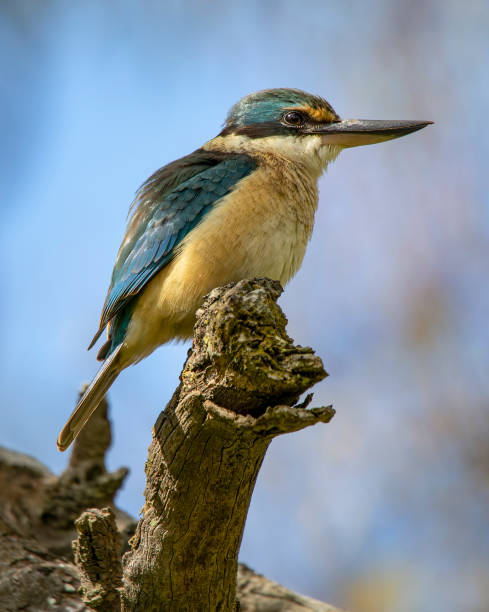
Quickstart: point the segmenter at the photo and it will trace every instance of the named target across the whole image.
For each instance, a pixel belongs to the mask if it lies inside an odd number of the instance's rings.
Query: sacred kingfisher
[[[62,451],[66,450],[86,423],[120,372],[148,355],[160,345],[174,339],[187,339],[192,336],[195,314],[205,295],[215,287],[252,277],[268,277],[286,284],[300,267],[311,235],[318,201],[318,177],[344,148],[375,143],[400,137],[425,127],[431,121],[342,120],[325,99],[294,89],[270,89],[247,95],[232,107],[221,132],[194,152],[157,170],[140,188],[132,205],[132,213],[114,267],[98,330],[89,347],[93,346],[106,328],[108,338],[96,356],[103,363],[58,437],[57,446]]]

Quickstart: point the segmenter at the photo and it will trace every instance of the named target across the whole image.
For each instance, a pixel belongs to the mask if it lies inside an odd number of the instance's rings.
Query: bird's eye
[[[303,114],[299,112],[295,111],[290,111],[283,115],[283,120],[286,124],[291,126],[298,127],[302,126],[305,122],[305,118]]]

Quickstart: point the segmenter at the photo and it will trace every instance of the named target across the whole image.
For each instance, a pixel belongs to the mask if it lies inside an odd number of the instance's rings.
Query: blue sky
[[[58,430],[73,407],[79,385],[96,372],[95,355],[85,350],[95,330],[132,197],[138,186],[158,167],[190,152],[217,133],[231,104],[250,91],[279,86],[298,87],[326,97],[342,117],[433,119],[436,125],[405,139],[344,152],[320,182],[320,200],[314,234],[302,268],[280,299],[296,342],[316,348],[331,376],[315,388],[315,404],[333,403],[338,413],[330,425],[276,440],[267,455],[252,502],[241,557],[255,569],[300,591],[368,612],[368,583],[390,598],[384,608],[394,612],[433,609],[476,611],[487,598],[489,537],[487,521],[487,457],[479,451],[487,440],[488,376],[488,135],[486,112],[489,102],[489,8],[485,2],[352,2],[290,1],[233,3],[194,1],[182,2],[61,3],[9,2],[0,13],[2,145],[0,152],[2,191],[1,256],[4,288],[1,304],[1,397],[4,413],[0,444],[34,455],[59,472],[68,460],[54,447]],[[128,465],[132,473],[117,502],[136,516],[142,504],[145,458],[153,422],[175,388],[188,345],[169,345],[123,374],[110,392],[115,440],[108,460],[111,468]]]

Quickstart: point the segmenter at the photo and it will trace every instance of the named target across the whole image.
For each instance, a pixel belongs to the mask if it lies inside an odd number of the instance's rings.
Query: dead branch
[[[198,314],[194,342],[181,375],[181,383],[155,425],[147,466],[146,506],[132,541],[132,549],[124,556],[121,586],[120,532],[127,547],[127,538],[134,533],[135,521],[113,506],[113,499],[127,472],[124,467],[111,474],[105,469],[105,454],[111,441],[105,401],[75,443],[68,469],[58,478],[34,458],[0,448],[0,610],[33,612],[70,610],[74,612],[136,610],[235,610],[237,598],[243,611],[270,612],[340,612],[336,608],[292,592],[241,565],[238,572],[237,557],[252,490],[267,447],[275,436],[329,420],[335,412],[329,407],[306,410],[310,397],[297,406],[299,395],[327,374],[311,349],[295,346],[285,332],[286,320],[275,302],[282,288],[269,280],[252,280],[217,289],[210,294]],[[74,545],[77,567],[71,562],[70,543],[76,535],[73,520],[88,507],[92,507],[77,520],[78,538]]]
[[[282,290],[279,283],[264,279],[242,281],[212,291],[197,314],[193,345],[181,374],[181,383],[155,425],[146,468],[147,480],[144,513],[132,542],[132,549],[124,557],[123,609],[129,611],[236,610],[237,559],[246,517],[257,474],[269,444],[275,436],[295,431],[320,422],[328,422],[334,413],[331,407],[306,410],[295,405],[302,393],[326,375],[320,359],[311,349],[295,346],[285,332],[286,320],[276,301]]]

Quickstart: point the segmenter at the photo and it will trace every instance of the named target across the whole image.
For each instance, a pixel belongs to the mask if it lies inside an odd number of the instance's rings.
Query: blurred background
[[[74,405],[79,386],[96,372],[95,354],[85,350],[95,330],[134,191],[155,169],[193,150],[218,133],[228,108],[243,95],[266,87],[297,87],[326,97],[342,117],[432,119],[435,125],[401,140],[343,152],[320,182],[320,200],[314,234],[301,270],[287,288],[280,302],[289,320],[289,333],[298,343],[315,347],[331,376],[316,387],[313,405],[333,403],[338,413],[331,423],[274,441],[259,476],[242,545],[241,559],[258,571],[292,588],[357,612],[486,612],[489,608],[489,286],[488,282],[489,234],[489,4],[484,0],[415,0],[227,2],[223,0],[84,2],[5,0],[0,9],[2,223],[0,244],[2,267],[0,395],[3,411],[0,444],[33,455],[60,473],[69,458],[56,450],[55,437]],[[143,503],[144,463],[154,421],[174,390],[189,345],[166,346],[119,378],[110,393],[115,434],[108,467],[130,466],[131,474],[117,501],[136,517]]]

